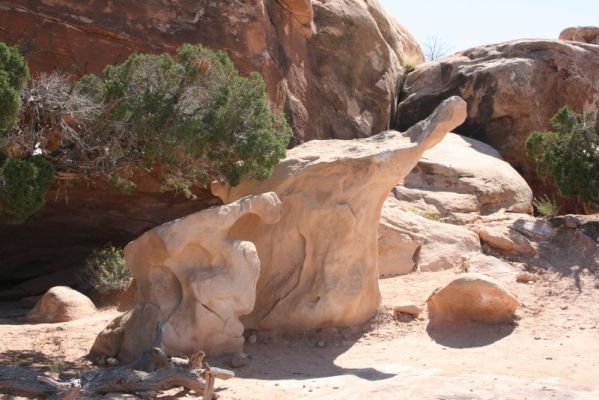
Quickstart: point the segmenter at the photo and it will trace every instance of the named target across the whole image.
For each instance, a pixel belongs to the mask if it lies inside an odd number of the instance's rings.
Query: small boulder
[[[88,297],[77,291],[65,286],[57,286],[48,290],[40,299],[32,310],[28,313],[26,318],[28,322],[47,323],[51,323],[64,322],[83,318],[94,314],[96,309],[93,303]]]
[[[415,304],[411,303],[402,303],[393,306],[393,310],[395,314],[406,314],[410,315],[414,317],[418,317],[421,311],[421,308]]]
[[[448,321],[472,321],[490,324],[511,323],[514,319],[515,313],[519,305],[518,300],[502,285],[483,275],[475,274],[464,274],[451,282],[444,287],[436,290],[427,300],[430,320],[435,322]]]
[[[519,232],[507,226],[496,225],[498,226],[482,226],[476,229],[482,242],[501,252],[517,256],[532,256],[536,253],[536,249],[529,239]]]

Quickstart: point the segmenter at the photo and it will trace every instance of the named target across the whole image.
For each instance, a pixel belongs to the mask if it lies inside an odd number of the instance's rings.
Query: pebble
[[[106,359],[106,364],[110,366],[115,366],[119,363],[117,359],[112,357],[110,357]]]
[[[408,303],[404,303],[406,304],[402,304],[396,305],[393,308],[393,309],[395,313],[401,313],[411,315],[415,317],[418,317],[421,311],[420,306],[419,308],[416,304]]]
[[[322,341],[318,341],[317,344],[318,347],[322,348],[326,346],[326,343],[325,342],[321,340]]]
[[[253,334],[248,337],[248,343],[252,344],[256,344],[257,343],[257,339],[256,335]]]
[[[519,283],[527,283],[536,282],[539,278],[538,276],[529,272],[522,272],[517,276],[516,281]]]

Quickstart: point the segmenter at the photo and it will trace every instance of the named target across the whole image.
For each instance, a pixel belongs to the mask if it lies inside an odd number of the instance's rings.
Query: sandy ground
[[[513,326],[473,327],[465,332],[436,331],[430,328],[425,310],[419,319],[394,316],[390,309],[394,305],[407,300],[423,306],[430,292],[457,276],[455,271],[424,273],[382,280],[383,307],[372,323],[365,327],[317,332],[294,338],[260,333],[256,344],[247,344],[246,351],[252,356],[248,366],[236,370],[236,379],[217,383],[221,399],[442,399],[446,400],[489,399],[599,399],[599,283],[595,278],[583,272],[572,275],[545,274],[534,284],[509,283],[509,287],[521,301],[520,320]],[[0,311],[6,318],[0,320],[0,363],[35,367],[45,371],[67,374],[91,366],[84,358],[96,335],[118,312],[114,310],[103,310],[94,317],[69,323],[32,325],[19,323],[14,317],[23,311],[5,303]],[[196,398],[195,394],[174,390],[157,398]],[[225,358],[208,361],[217,366],[228,367]]]

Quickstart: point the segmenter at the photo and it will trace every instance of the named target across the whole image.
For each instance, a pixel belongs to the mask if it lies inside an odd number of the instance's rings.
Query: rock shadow
[[[516,323],[506,324],[488,324],[472,321],[430,321],[427,326],[426,330],[429,336],[437,343],[447,347],[459,349],[482,347],[490,345],[508,336],[516,329]]]
[[[13,350],[10,350],[0,353],[0,366],[11,366],[27,368],[39,373],[39,375],[46,373],[57,373],[61,379],[71,378],[77,375],[81,370],[81,364],[74,362],[65,361],[59,357],[51,358],[42,352],[30,350],[23,350],[17,351]]]
[[[336,359],[351,348],[359,338],[350,340],[343,340],[336,342],[332,340],[307,340],[301,339],[279,340],[275,342],[259,342],[255,344],[246,343],[244,350],[250,357],[248,365],[234,371],[237,377],[265,380],[305,380],[346,375],[352,375],[368,381],[379,381],[392,378],[397,374],[385,373],[369,366],[369,360],[364,358],[364,368],[344,368],[335,364]],[[215,364],[228,368],[228,362],[230,358],[220,357],[214,360]]]

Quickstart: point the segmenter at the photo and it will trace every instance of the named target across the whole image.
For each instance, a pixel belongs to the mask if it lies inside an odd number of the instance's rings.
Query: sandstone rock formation
[[[402,78],[402,66],[406,60],[423,61],[422,52],[414,38],[382,9],[377,0],[267,0],[173,1],[75,2],[66,0],[46,1],[11,0],[0,4],[0,40],[7,42],[23,42],[30,51],[29,58],[34,71],[51,71],[57,68],[79,75],[89,72],[98,73],[107,65],[121,61],[133,52],[171,52],[184,42],[201,43],[210,48],[226,50],[242,73],[257,71],[266,79],[270,99],[277,108],[285,110],[299,141],[317,138],[351,138],[369,136],[388,128],[394,108],[398,80]]]
[[[435,147],[425,152],[415,168],[392,192],[392,196],[384,204],[379,231],[379,269],[382,276],[405,274],[414,271],[434,271],[453,268],[468,269],[473,259],[482,255],[480,243],[476,228],[472,230],[470,226],[483,217],[501,210],[501,215],[516,213],[527,213],[531,211],[532,191],[524,180],[492,147],[476,140],[450,133]]]
[[[281,204],[275,193],[267,193],[257,196],[244,198],[223,206],[210,208],[160,226],[146,233],[125,247],[125,257],[137,284],[137,305],[130,315],[121,317],[101,334],[91,352],[92,356],[117,356],[122,360],[131,360],[150,347],[154,334],[154,328],[159,320],[165,323],[163,343],[169,355],[190,354],[202,350],[209,354],[242,351],[244,327],[239,320],[240,315],[248,314],[254,308],[256,285],[260,271],[260,262],[254,245],[247,241],[232,239],[228,234],[231,227],[241,218],[250,214],[266,226],[277,221],[281,211]],[[116,354],[101,354],[108,349]]]
[[[465,227],[450,224],[427,218],[425,214],[419,214],[417,210],[402,206],[401,202],[390,196],[383,206],[379,228],[379,272],[381,276],[401,275],[416,271],[436,271],[457,268],[466,269],[470,258],[481,251],[480,241],[478,235]]]
[[[82,318],[92,315],[96,312],[96,308],[92,302],[88,297],[77,291],[65,286],[57,286],[50,289],[41,297],[32,310],[28,313],[26,318],[28,322],[43,323],[51,323],[64,322]]]
[[[532,191],[524,179],[506,162],[501,157],[495,149],[477,140],[450,133],[443,140],[439,145],[427,151],[412,172],[393,191],[394,196],[406,206],[444,218],[470,213],[489,214],[504,208],[508,212],[528,213],[532,211]]]
[[[382,206],[392,187],[414,167],[424,151],[439,143],[447,133],[462,122],[466,112],[464,101],[456,96],[444,101],[433,114],[404,133],[388,131],[367,139],[348,141],[333,140],[308,142],[289,151],[287,157],[276,167],[272,176],[264,182],[244,181],[236,187],[215,186],[212,191],[227,203],[247,195],[275,191],[283,203],[282,219],[276,224],[266,225],[251,217],[239,221],[231,231],[232,236],[256,243],[262,267],[258,283],[256,306],[253,312],[243,320],[246,327],[267,329],[300,330],[330,326],[344,326],[364,323],[377,309],[380,302],[377,261],[377,230]]]
[[[586,43],[599,45],[599,27],[587,26],[589,27],[572,27],[564,29],[560,34],[559,37],[560,40],[576,41]]]
[[[296,137],[296,143],[315,138],[345,138],[366,137],[387,129],[394,113],[399,81],[403,76],[403,63],[423,61],[423,55],[415,39],[381,8],[377,0],[287,0],[153,1],[131,0],[124,2],[76,2],[65,0],[11,0],[0,2],[0,40],[21,46],[26,52],[33,74],[61,69],[76,76],[86,73],[99,73],[106,65],[121,62],[132,52],[172,52],[184,42],[200,43],[210,48],[226,51],[244,75],[256,70],[265,78],[272,107],[285,111]],[[98,183],[64,181],[49,193],[45,208],[22,226],[0,226],[0,240],[9,244],[0,249],[3,266],[0,272],[0,289],[11,289],[22,281],[66,268],[79,267],[91,251],[108,243],[123,245],[151,227],[219,203],[204,195],[196,202],[160,192],[154,183],[137,185],[141,190],[130,198]],[[7,298],[37,294],[18,288],[6,294]],[[30,245],[32,241],[39,243],[33,251]]]
[[[401,129],[408,127],[429,113],[441,99],[454,95],[462,96],[468,103],[468,117],[466,123],[455,131],[460,134],[473,137],[491,145],[535,188],[540,188],[543,183],[534,181],[534,171],[524,153],[523,143],[532,130],[550,129],[549,120],[561,107],[568,105],[577,112],[599,110],[599,47],[591,44],[553,40],[518,40],[510,42],[483,46],[470,49],[435,62],[422,64],[406,77],[398,107],[395,127]]]
[[[502,285],[483,275],[473,274],[464,274],[454,280],[444,287],[436,290],[427,301],[431,323],[438,323],[448,321],[472,321],[490,324],[507,323],[512,322],[520,302]]]

